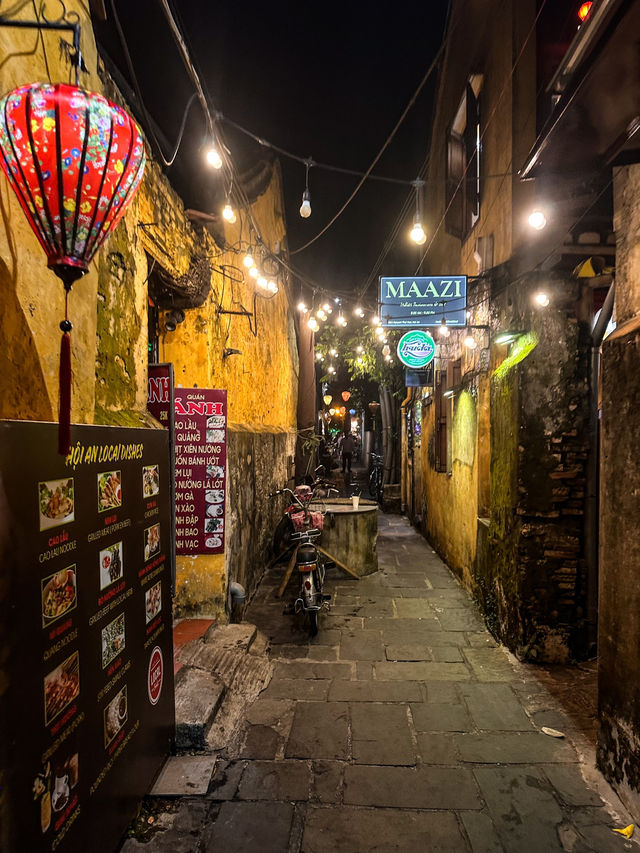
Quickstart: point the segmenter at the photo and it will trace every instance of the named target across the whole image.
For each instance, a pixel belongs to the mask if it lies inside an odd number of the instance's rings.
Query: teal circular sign
[[[419,369],[423,368],[433,360],[435,353],[435,341],[429,333],[419,330],[413,330],[403,335],[399,341],[397,350],[399,359],[405,366],[415,369]]]

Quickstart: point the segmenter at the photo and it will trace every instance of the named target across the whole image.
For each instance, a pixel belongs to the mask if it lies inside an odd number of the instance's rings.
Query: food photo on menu
[[[80,690],[79,675],[79,655],[77,650],[44,678],[45,725],[49,725],[79,694]]]
[[[217,465],[207,465],[206,470],[206,474],[207,478],[214,479],[220,479],[224,478],[225,470],[224,472],[224,467]]]
[[[210,549],[219,548],[222,546],[222,539],[220,535],[216,535],[214,536],[210,536],[205,539],[205,547]]]
[[[224,518],[207,518],[205,524],[205,533],[216,533],[224,531]]]
[[[156,524],[144,531],[144,556],[145,562],[160,552],[160,524]]]
[[[206,443],[211,444],[217,444],[224,443],[225,437],[224,429],[212,429],[206,428]]]
[[[73,478],[41,482],[38,485],[40,531],[74,521],[74,482]]]
[[[77,603],[76,568],[74,564],[41,580],[42,618],[42,623],[44,627],[75,608]]]
[[[143,466],[143,497],[148,498],[159,494],[160,489],[159,472],[159,465],[155,465],[147,466]]]
[[[211,518],[221,517],[224,513],[224,508],[222,504],[209,504],[206,509],[206,515]]]
[[[224,415],[215,415],[207,418],[206,429],[224,428],[225,422]]]
[[[102,668],[107,667],[125,648],[126,643],[125,638],[125,614],[122,613],[102,630]]]
[[[216,504],[223,503],[225,499],[225,495],[224,490],[220,489],[211,489],[205,491],[205,500],[207,504]]]
[[[121,471],[112,471],[97,474],[98,490],[98,508],[100,512],[118,508],[122,505],[121,482]]]
[[[110,744],[127,720],[128,714],[127,685],[125,685],[108,704],[104,710],[104,735],[105,749]]]
[[[162,604],[162,594],[161,592],[162,584],[161,580],[145,592],[145,602],[146,624],[152,621],[159,612],[160,612]]]
[[[46,833],[51,826],[52,814],[61,812],[68,803],[79,780],[79,756],[78,752],[73,752],[53,767],[51,761],[46,761],[34,780],[32,788],[34,801],[40,800],[40,820],[42,833]]]
[[[100,551],[99,556],[100,578],[100,590],[102,590],[122,577],[123,573],[123,543],[120,541]]]

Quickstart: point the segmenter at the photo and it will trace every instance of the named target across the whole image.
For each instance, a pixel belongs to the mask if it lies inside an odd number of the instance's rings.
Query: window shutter
[[[468,165],[465,178],[466,212],[465,233],[469,231],[479,215],[480,200],[479,195],[479,189],[477,181],[478,169],[477,131],[479,122],[479,102],[471,85],[467,82],[466,93],[466,127],[464,133],[465,158]]]
[[[448,208],[445,217],[445,227],[447,232],[461,239],[464,231],[464,184],[459,185],[464,173],[465,161],[465,149],[463,137],[452,131],[449,136],[447,146],[446,193],[446,201]]]

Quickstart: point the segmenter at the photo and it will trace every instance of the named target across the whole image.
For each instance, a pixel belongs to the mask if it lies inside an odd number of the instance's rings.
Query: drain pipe
[[[605,334],[613,313],[615,294],[615,279],[610,286],[598,319],[592,331],[590,362],[589,445],[586,476],[586,500],[584,522],[585,554],[587,569],[587,622],[589,651],[594,650],[597,643],[598,611],[599,556],[599,539],[598,534],[599,514],[599,393],[601,354],[601,347]]]
[[[246,601],[246,592],[243,586],[237,582],[231,582],[229,588],[231,599],[231,622],[238,622],[242,621],[243,612]]]

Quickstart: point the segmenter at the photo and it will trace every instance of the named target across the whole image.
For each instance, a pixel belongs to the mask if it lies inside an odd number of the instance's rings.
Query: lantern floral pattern
[[[48,259],[48,265],[59,274],[72,267],[79,275],[86,271],[93,256],[108,234],[117,224],[135,193],[143,174],[145,163],[144,142],[138,125],[124,110],[101,95],[69,85],[33,84],[16,89],[0,100],[0,163]]]

